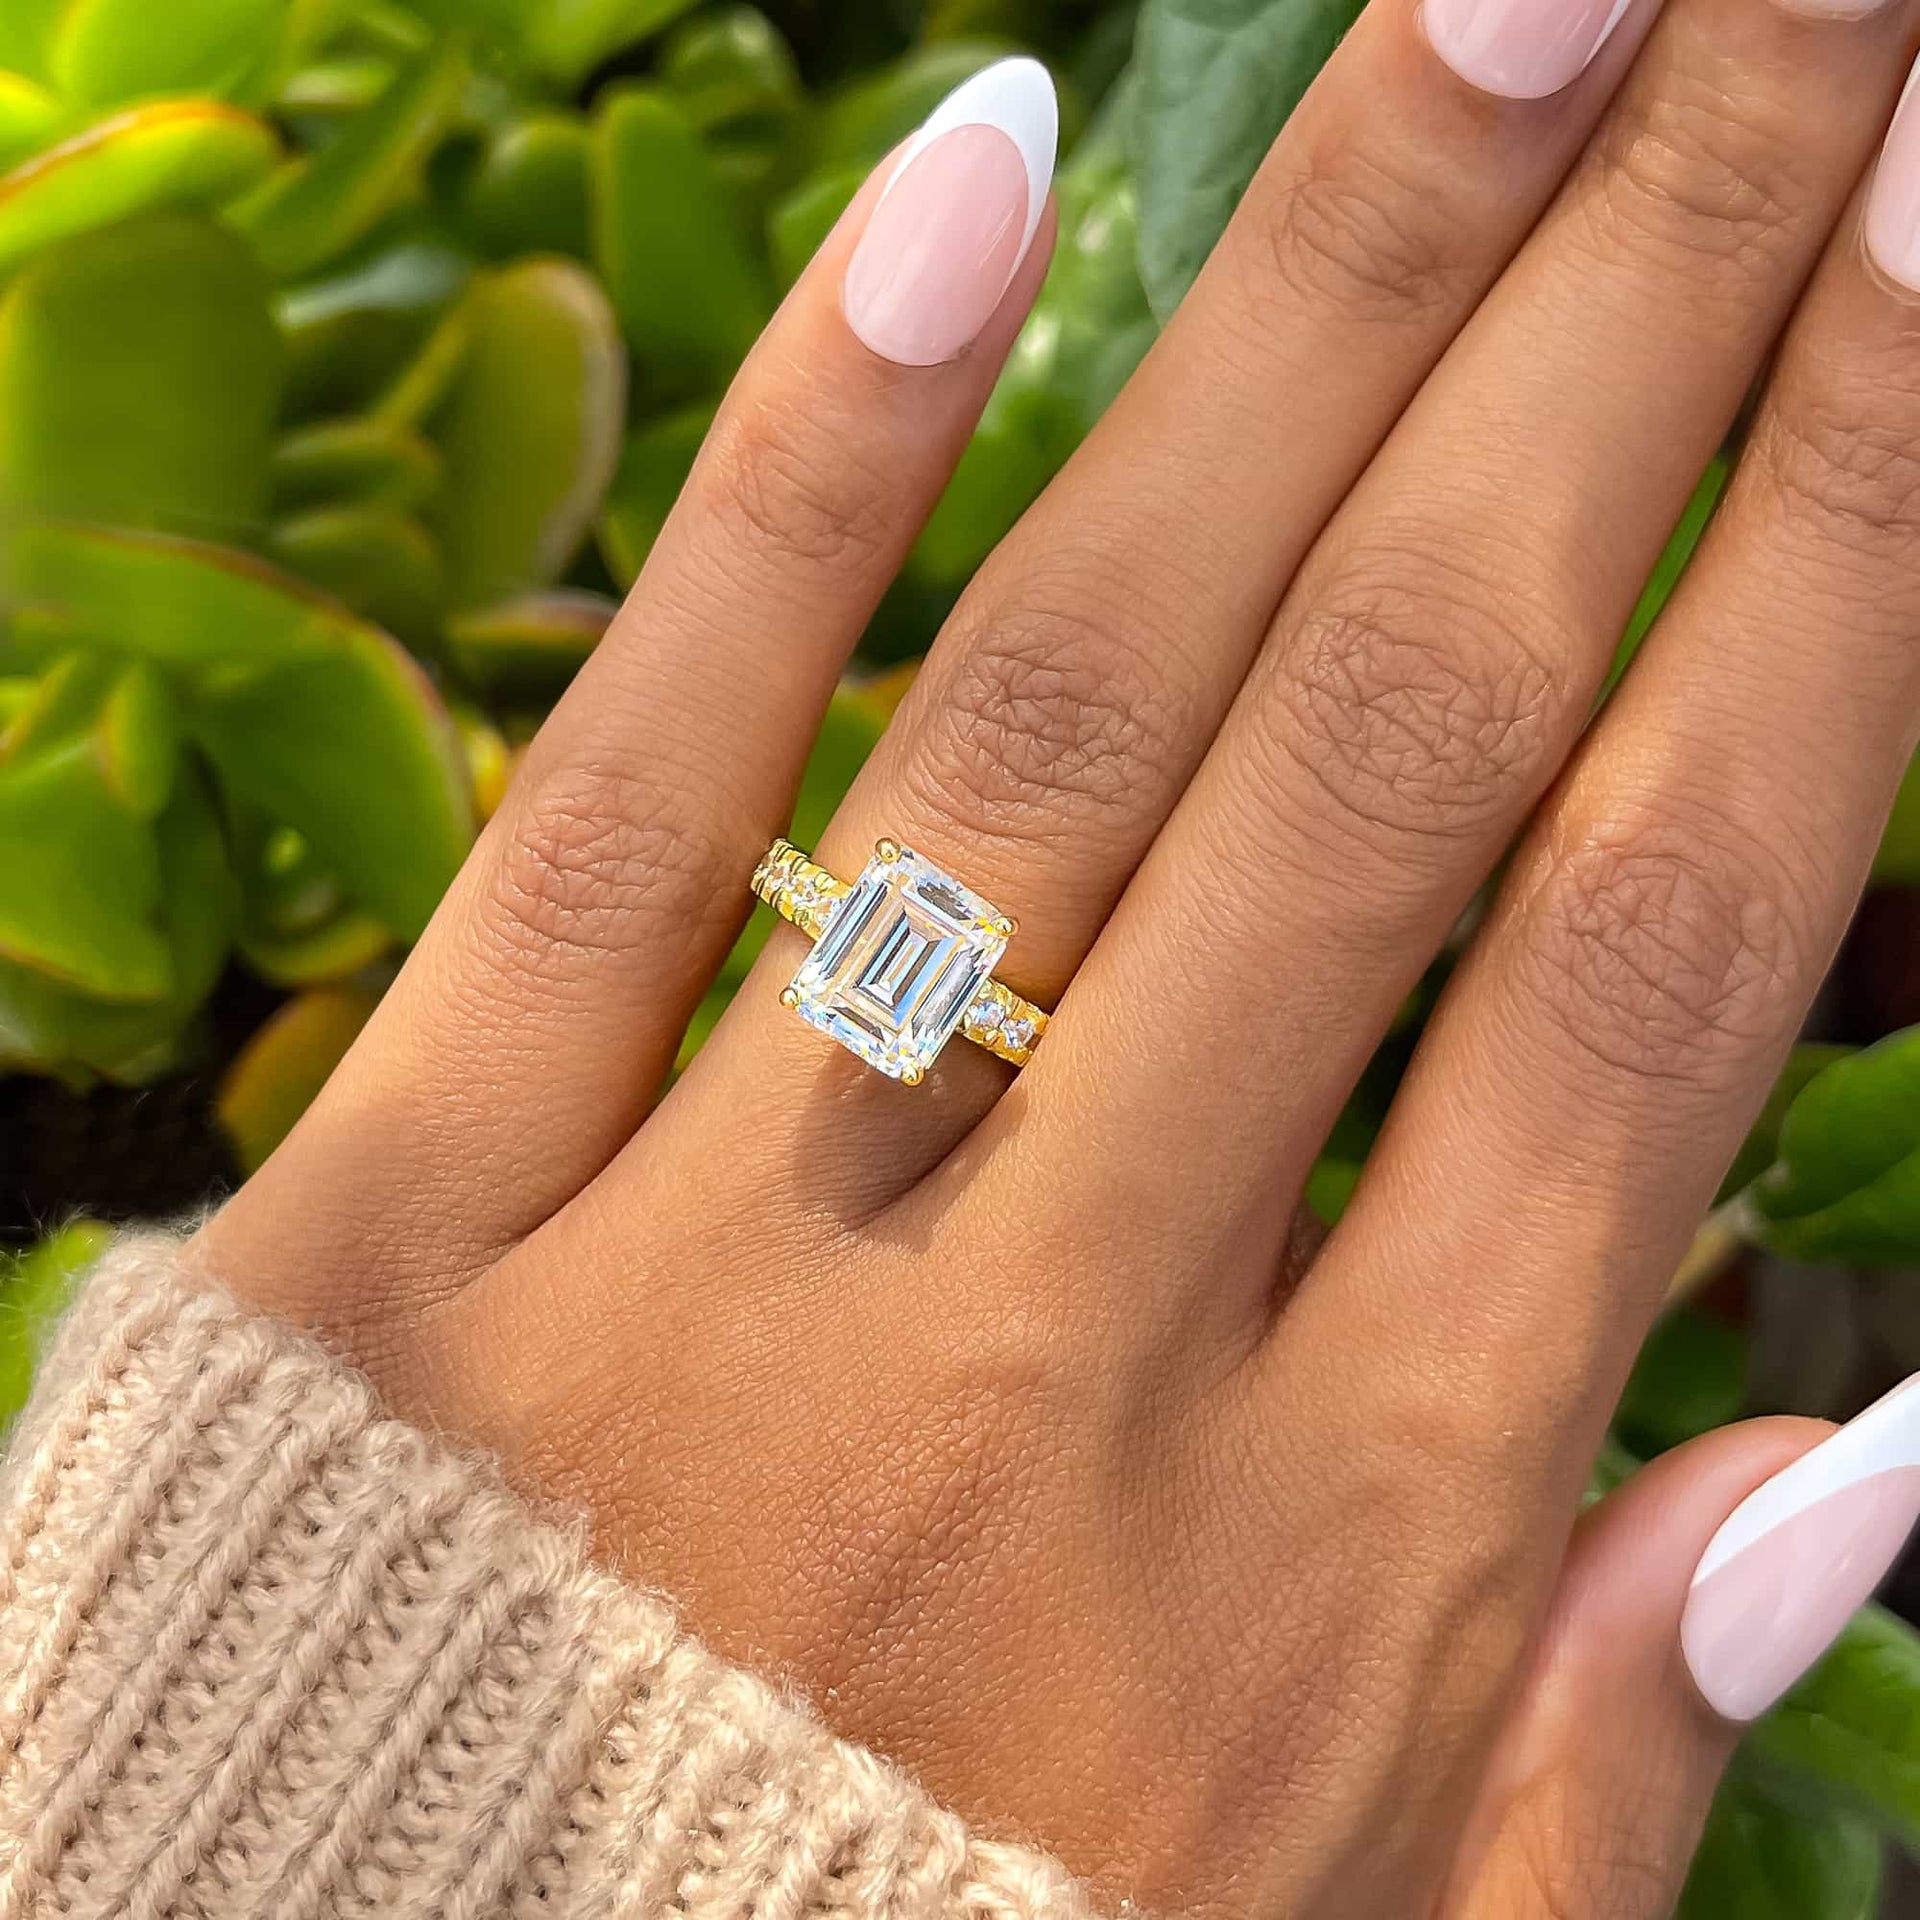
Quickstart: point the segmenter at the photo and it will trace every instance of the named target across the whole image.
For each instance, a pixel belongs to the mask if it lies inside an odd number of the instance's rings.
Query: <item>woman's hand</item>
[[[893,835],[1020,918],[1003,977],[1060,1013],[1023,1076],[956,1045],[918,1091],[874,1075],[779,1006],[805,943],[784,929],[696,1064],[651,1112],[684,1025],[727,950],[835,679],[964,442],[1045,264],[1016,147],[979,127],[928,145],[885,198],[870,184],[749,363],[623,617],[537,741],[513,793],[365,1038],[291,1141],[204,1236],[218,1272],[332,1334],[402,1406],[500,1450],[525,1483],[587,1506],[606,1556],[671,1593],[718,1648],[796,1678],[840,1732],[869,1741],[994,1832],[1046,1842],[1107,1896],[1223,1914],[1647,1917],[1666,1910],[1733,1731],[1687,1679],[1679,1628],[1693,1566],[1728,1511],[1819,1433],[1791,1422],[1723,1434],[1648,1471],[1572,1536],[1586,1470],[1640,1335],[1822,978],[1920,723],[1920,296],[1920,107],[1905,116],[1864,211],[1859,199],[1920,32],[1912,0],[1799,14],[1762,0],[1597,3],[1377,0],[1283,135],[1194,294],[1095,436],[975,582],[819,855],[844,876]],[[1433,1025],[1350,1212],[1324,1248],[1295,1228],[1304,1177],[1356,1077],[1451,927],[1534,810],[1539,812]],[[1689,1622],[1705,1691],[1748,1711],[1852,1608],[1907,1518],[1881,1499],[1767,1590],[1698,1602],[1777,1615],[1781,1640]],[[1669,529],[1791,319],[1735,488],[1682,591],[1618,697],[1580,738],[1618,637]],[[1033,132],[1031,81],[999,75],[1000,124]]]

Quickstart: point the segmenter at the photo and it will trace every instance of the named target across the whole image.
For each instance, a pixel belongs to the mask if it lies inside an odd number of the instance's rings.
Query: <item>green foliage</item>
[[[95,1222],[75,1222],[22,1255],[0,1254],[0,1439],[25,1403],[35,1361],[43,1333],[66,1300],[75,1282],[104,1250],[110,1238],[109,1231]]]
[[[977,566],[1099,418],[1198,271],[1273,136],[1356,11],[1358,0],[1143,0],[1097,0],[856,0],[833,6],[693,0],[3,0],[0,37],[0,1070],[138,1082],[209,1058],[202,1012],[224,968],[237,964],[288,995],[226,1070],[219,1113],[242,1166],[271,1152],[368,1014],[397,948],[419,934],[541,715],[596,645],[655,542],[741,356],[871,170],[956,83],[1010,49],[1041,52],[1064,82],[1059,244],[1048,281],[972,443],[829,714],[796,804],[796,835],[814,840],[879,734],[904,681],[874,670],[918,657]],[[1754,1736],[1714,1815],[1684,1912],[1825,1920],[1867,1911],[1882,1832],[1920,1842],[1920,1665],[1908,1630],[1872,1612]],[[1865,1051],[1802,1049],[1728,1181],[1726,1221],[1797,1257],[1920,1266],[1920,1037]],[[1649,1341],[1595,1487],[1741,1409],[1746,1347],[1738,1328],[1682,1310]],[[86,1225],[0,1267],[0,1422],[24,1392],[33,1328],[101,1239]],[[1446,970],[1420,990],[1330,1141],[1308,1197],[1338,1217]],[[1707,476],[1635,614],[1619,666],[1657,621],[1725,490],[1725,459]],[[1920,773],[1881,852],[1880,884],[1920,884]],[[768,934],[753,919],[687,1037],[697,1047]]]

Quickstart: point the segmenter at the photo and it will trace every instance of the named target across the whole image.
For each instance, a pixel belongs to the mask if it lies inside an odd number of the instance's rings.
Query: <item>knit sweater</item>
[[[1085,1920],[1077,1887],[1043,1854],[974,1837],[897,1770],[829,1733],[800,1703],[710,1654],[679,1629],[669,1607],[591,1565],[578,1535],[536,1517],[487,1468],[381,1413],[367,1384],[307,1338],[186,1280],[175,1241],[127,1238],[88,1280],[62,1325],[0,1471],[0,1916],[190,1915],[205,1920],[308,1916],[669,1916],[680,1920]]]

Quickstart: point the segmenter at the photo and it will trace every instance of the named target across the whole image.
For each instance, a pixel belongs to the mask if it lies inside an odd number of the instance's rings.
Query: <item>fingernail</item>
[[[1029,248],[1046,203],[1055,161],[1058,118],[1055,90],[1047,69],[1032,59],[1016,58],[989,66],[948,96],[906,146],[848,266],[843,295],[844,312],[855,334],[876,353],[900,364],[929,367],[954,358],[974,340],[995,312]]]
[[[1920,1376],[1916,1376],[1751,1494],[1722,1525],[1697,1568],[1683,1617],[1682,1646],[1690,1671],[1706,1702],[1727,1720],[1744,1723],[1760,1716],[1810,1668],[1891,1570],[1920,1514]]]
[[[1865,228],[1867,249],[1877,265],[1897,283],[1920,292],[1920,67],[1915,68],[1890,132],[1868,197]]]
[[[1471,85],[1498,96],[1523,100],[1544,99],[1570,86],[1599,54],[1627,11],[1632,0],[1426,0],[1423,17],[1428,39],[1443,61]]]

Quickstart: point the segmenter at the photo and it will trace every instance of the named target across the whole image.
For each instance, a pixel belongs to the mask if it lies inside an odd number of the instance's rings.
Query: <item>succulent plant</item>
[[[1045,52],[1065,83],[1061,243],[1047,286],[951,486],[871,629],[808,770],[796,832],[817,834],[965,581],[1103,411],[1189,283],[1273,134],[1358,8],[1354,0],[767,0],[767,8],[678,0],[8,0],[0,6],[0,1073],[99,1087],[219,1070],[208,1105],[236,1171],[264,1158],[354,1037],[501,793],[519,747],[596,642],[655,538],[740,356],[871,166],[960,79],[1015,44]],[[1920,1847],[1920,1641],[1889,1615],[1871,1614],[1749,1743],[1710,1827],[1685,1914],[1832,1920],[1870,1912],[1884,1833]],[[1879,1045],[1801,1050],[1682,1280],[1701,1283],[1763,1247],[1803,1260],[1920,1269],[1920,1031],[1865,1013],[1842,1036]],[[1747,1348],[1738,1323],[1683,1303],[1661,1324],[1627,1395],[1601,1479],[1743,1410]],[[101,1241],[86,1222],[0,1262],[0,1424],[24,1394],[32,1332]],[[1344,1202],[1447,963],[1443,960],[1341,1120],[1311,1193],[1329,1216]],[[1725,460],[1706,476],[1622,648],[1622,668],[1681,573],[1726,484]],[[1886,899],[1920,886],[1920,774],[1904,793],[1875,877]],[[689,1049],[710,1029],[767,929],[752,925],[691,1029]],[[1907,1007],[1920,995],[1912,951],[1896,964]],[[239,980],[245,1021],[209,1020]]]

